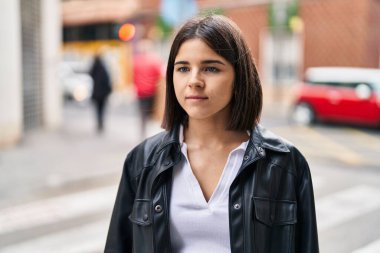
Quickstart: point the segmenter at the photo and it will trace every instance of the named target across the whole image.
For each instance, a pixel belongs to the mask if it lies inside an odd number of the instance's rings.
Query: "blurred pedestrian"
[[[94,104],[96,112],[97,128],[98,133],[103,132],[104,128],[104,119],[105,109],[107,102],[108,97],[112,90],[111,86],[110,77],[101,57],[100,54],[96,54],[93,64],[90,70],[90,75],[93,80],[93,89],[91,98]]]
[[[297,253],[318,253],[318,241],[313,190],[309,167],[303,156],[292,144],[261,126],[259,122],[262,106],[262,90],[257,70],[248,47],[238,27],[228,18],[221,16],[209,16],[190,20],[181,28],[174,39],[169,56],[166,77],[166,106],[162,125],[167,131],[147,139],[132,150],[125,160],[123,173],[114,208],[105,249],[105,253],[128,252],[222,252],[247,253],[253,252],[270,253],[292,252]]]
[[[153,45],[151,41],[145,39],[140,41],[137,45],[137,51],[133,59],[133,80],[137,98],[138,102],[140,117],[140,137],[145,139],[146,133],[147,125],[152,116],[153,112],[156,92],[158,83],[161,79],[162,65],[161,61],[157,55],[153,51]]]

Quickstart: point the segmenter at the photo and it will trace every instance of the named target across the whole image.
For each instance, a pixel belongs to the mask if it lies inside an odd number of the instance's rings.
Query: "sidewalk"
[[[121,103],[114,99],[107,109],[105,131],[101,136],[95,132],[95,122],[93,109],[90,104],[83,105],[73,104],[65,104],[63,111],[63,123],[60,129],[52,132],[41,130],[27,133],[20,144],[8,149],[0,151],[0,168],[3,175],[0,179],[0,209],[36,200],[89,189],[96,187],[115,184],[119,180],[124,159],[129,150],[139,142],[139,120],[134,101],[128,100]],[[161,130],[158,123],[153,123],[148,126],[148,134],[153,134]]]

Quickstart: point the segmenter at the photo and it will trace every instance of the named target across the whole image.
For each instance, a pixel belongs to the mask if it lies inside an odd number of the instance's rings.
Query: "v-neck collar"
[[[235,177],[242,163],[244,153],[248,145],[249,140],[243,142],[229,153],[228,157],[223,169],[222,173],[214,190],[209,200],[207,202],[206,200],[199,183],[192,170],[191,165],[188,158],[187,150],[187,146],[184,141],[183,134],[183,127],[181,126],[179,134],[179,138],[181,146],[181,152],[185,159],[184,162],[187,163],[182,165],[186,176],[186,180],[194,197],[193,200],[198,207],[203,208],[207,208],[211,209],[219,203],[228,192],[230,185],[233,180],[231,177]],[[239,155],[234,153],[241,151],[240,160]]]

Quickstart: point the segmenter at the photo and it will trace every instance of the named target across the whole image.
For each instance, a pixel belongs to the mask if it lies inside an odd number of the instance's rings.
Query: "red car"
[[[305,82],[300,85],[296,91],[296,98],[292,114],[292,120],[300,124],[308,125],[318,120],[357,124],[380,127],[380,69],[351,68],[343,67],[316,67],[307,69],[305,76]]]

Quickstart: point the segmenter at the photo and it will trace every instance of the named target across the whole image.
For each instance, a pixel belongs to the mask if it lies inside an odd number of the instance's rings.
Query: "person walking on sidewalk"
[[[140,135],[141,139],[146,138],[147,125],[153,113],[156,92],[159,81],[161,79],[162,65],[161,61],[158,56],[153,53],[153,45],[151,41],[147,39],[143,39],[137,43],[137,51],[133,59],[133,80],[138,102],[140,117]]]
[[[313,189],[309,167],[304,157],[292,144],[264,128],[259,122],[262,106],[262,89],[257,70],[248,47],[238,27],[228,18],[221,15],[190,19],[178,32],[173,42],[169,56],[166,77],[166,104],[162,126],[167,130],[149,138],[134,148],[127,156],[112,216],[105,248],[106,253],[134,252],[139,253],[161,252],[276,253],[315,253],[319,251]]]
[[[93,64],[90,70],[90,75],[93,80],[93,89],[91,98],[94,104],[96,113],[97,129],[98,133],[102,132],[104,128],[104,119],[105,109],[108,97],[111,92],[111,87],[110,78],[107,70],[101,58],[100,54],[96,54]]]

